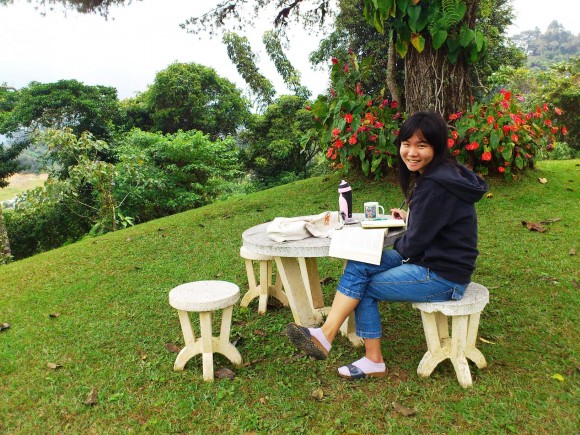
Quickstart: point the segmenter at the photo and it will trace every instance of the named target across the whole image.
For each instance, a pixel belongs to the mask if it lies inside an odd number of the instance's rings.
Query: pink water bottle
[[[348,182],[342,180],[338,187],[339,199],[339,211],[342,216],[344,222],[348,222],[352,220],[352,190]]]

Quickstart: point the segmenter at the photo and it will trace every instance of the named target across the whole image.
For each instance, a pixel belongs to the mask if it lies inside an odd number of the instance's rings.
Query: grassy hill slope
[[[282,333],[285,324],[293,319],[288,309],[271,307],[264,316],[258,316],[255,302],[247,309],[235,306],[232,333],[247,366],[236,368],[218,354],[213,366],[234,369],[235,380],[218,379],[212,384],[201,381],[201,356],[192,359],[184,372],[173,372],[174,353],[167,350],[166,343],[183,344],[178,318],[166,299],[170,289],[180,283],[204,279],[221,279],[237,283],[244,293],[248,283],[239,252],[243,230],[278,216],[312,214],[337,208],[338,177],[314,178],[222,202],[81,242],[0,267],[0,323],[8,322],[12,327],[0,333],[0,427],[1,433],[77,432],[116,433],[123,431],[218,433],[262,432],[345,433],[483,432],[572,433],[578,429],[578,261],[580,212],[580,161],[543,162],[539,170],[509,184],[491,180],[491,196],[478,203],[481,254],[474,280],[490,287],[491,301],[482,315],[478,345],[489,362],[487,370],[472,369],[474,388],[465,390],[458,385],[451,363],[443,362],[429,379],[419,379],[415,370],[426,348],[419,313],[408,304],[382,304],[384,334],[383,347],[389,372],[388,378],[352,383],[337,378],[335,368],[358,359],[362,353],[342,337],[336,341],[328,361],[318,362],[297,355]],[[377,200],[388,207],[399,205],[402,196],[394,184],[351,180],[356,211],[364,201]],[[318,262],[326,299],[330,303],[343,261],[323,258]],[[545,220],[560,217],[545,233],[529,232],[520,222]],[[417,414],[410,419],[394,411],[392,401],[413,408]],[[91,390],[95,390],[97,403],[91,406],[84,403]],[[319,389],[324,394],[320,401],[311,396]],[[538,183],[539,176],[549,179],[547,184]],[[46,363],[59,364],[60,368],[50,369]]]

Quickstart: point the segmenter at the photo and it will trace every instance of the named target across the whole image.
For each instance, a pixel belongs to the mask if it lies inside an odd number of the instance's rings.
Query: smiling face
[[[433,147],[424,139],[420,133],[415,132],[410,138],[401,142],[400,151],[400,156],[407,167],[409,171],[422,173],[432,161],[435,153]]]

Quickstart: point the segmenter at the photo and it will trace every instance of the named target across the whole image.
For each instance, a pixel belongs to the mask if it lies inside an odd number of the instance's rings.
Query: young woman
[[[293,345],[317,359],[325,359],[342,323],[354,309],[355,313],[356,334],[364,339],[365,357],[338,369],[339,376],[350,379],[384,376],[386,371],[380,344],[382,332],[378,301],[417,302],[460,300],[474,270],[477,254],[477,219],[474,205],[488,189],[486,183],[471,171],[448,158],[447,142],[448,136],[447,126],[441,115],[433,112],[416,112],[402,125],[396,143],[398,154],[399,184],[407,200],[408,212],[402,209],[391,209],[393,216],[406,219],[407,231],[394,244],[394,249],[384,250],[380,266],[349,260],[340,281],[330,312],[321,328],[306,328],[293,323],[287,325],[286,332]],[[412,176],[416,178],[410,190]]]

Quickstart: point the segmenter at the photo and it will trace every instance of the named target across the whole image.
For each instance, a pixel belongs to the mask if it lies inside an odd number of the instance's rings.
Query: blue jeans
[[[383,252],[380,266],[349,260],[337,287],[339,292],[349,297],[360,300],[355,310],[355,323],[357,336],[364,338],[380,338],[382,334],[381,321],[378,306],[378,301],[409,302],[435,302],[461,299],[467,285],[458,284],[447,280],[435,274],[432,270],[418,265],[403,263],[403,258],[396,250],[390,249]]]

